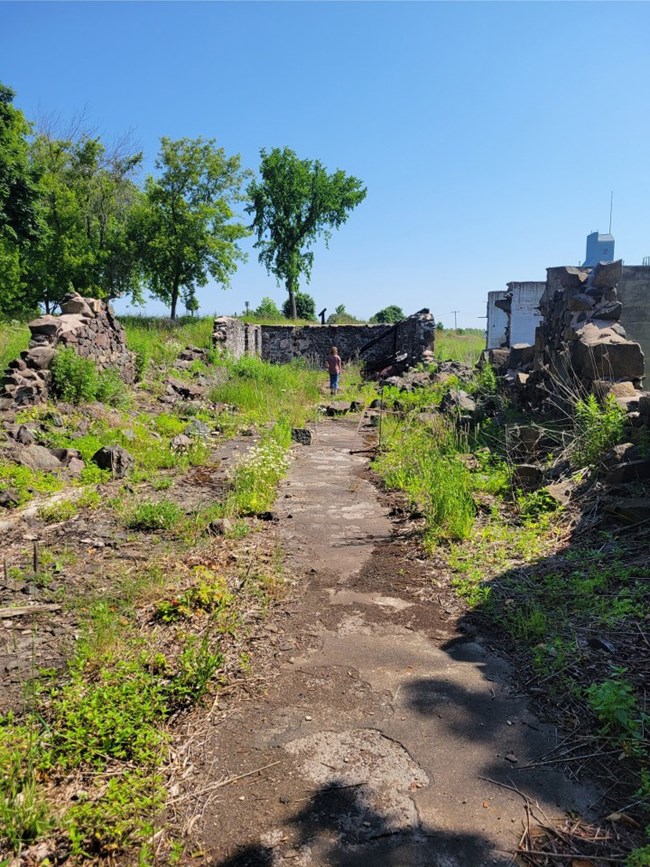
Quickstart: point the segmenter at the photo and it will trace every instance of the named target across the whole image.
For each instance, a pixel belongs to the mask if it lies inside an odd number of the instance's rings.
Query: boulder
[[[351,403],[343,401],[333,401],[326,408],[326,416],[336,416],[343,415],[351,411],[352,407]]]
[[[607,289],[615,287],[622,277],[622,269],[623,263],[621,259],[616,261],[607,263],[598,263],[592,270],[589,275],[589,285],[603,289]]]
[[[584,311],[589,312],[594,308],[594,300],[589,296],[583,293],[578,293],[568,298],[567,303],[567,309],[572,312],[580,312]]]
[[[650,521],[650,497],[611,497],[605,500],[605,510],[628,523],[636,524]]]
[[[204,422],[196,419],[193,419],[186,427],[184,432],[186,436],[193,437],[199,439],[208,439],[211,433],[210,427]]]
[[[0,508],[15,508],[19,504],[19,500],[15,492],[11,490],[7,489],[0,489]]]
[[[182,380],[170,379],[167,382],[167,393],[171,395],[176,395],[185,400],[195,400],[201,398],[204,393],[203,387],[191,382]]]
[[[173,451],[180,452],[186,452],[193,446],[193,441],[191,437],[185,434],[179,434],[170,439],[170,447]]]
[[[510,350],[506,348],[498,348],[496,349],[492,349],[488,351],[488,360],[497,372],[501,372],[507,369]]]
[[[605,380],[594,380],[591,387],[592,393],[600,400],[604,400],[607,395],[611,393],[615,397],[619,398],[634,397],[638,398],[641,395],[632,382],[628,381],[618,382],[613,382]]]
[[[110,470],[114,478],[119,479],[125,477],[134,465],[135,462],[133,456],[125,449],[118,445],[108,447],[106,446],[99,449],[92,457],[93,462],[102,469]]]
[[[650,478],[650,460],[646,459],[641,459],[621,463],[613,468],[606,474],[605,479],[606,484],[610,485],[625,484],[633,482],[644,481]]]
[[[535,347],[532,345],[520,343],[512,346],[510,350],[508,361],[508,368],[514,370],[528,366],[533,362],[535,351]]]
[[[79,314],[87,317],[91,317],[94,315],[92,310],[86,299],[77,293],[72,293],[67,296],[61,306],[61,314]]]
[[[27,365],[33,369],[41,370],[48,369],[56,353],[54,348],[47,346],[35,346],[22,354]]]
[[[440,411],[444,413],[454,412],[462,415],[475,413],[476,407],[476,403],[467,392],[460,389],[452,389],[444,395],[440,404]]]
[[[573,484],[569,479],[552,484],[546,486],[543,490],[560,506],[565,507],[569,505],[573,488]]]
[[[35,438],[32,432],[24,425],[20,425],[14,435],[14,439],[19,443],[27,446],[35,444]]]
[[[521,464],[515,466],[513,470],[513,480],[516,486],[520,487],[525,491],[530,491],[539,487],[544,480],[544,472],[539,466],[532,464]]]
[[[620,319],[623,307],[622,303],[618,301],[608,301],[600,304],[596,306],[591,315],[595,319],[615,321]]]
[[[12,454],[14,461],[33,470],[48,472],[56,471],[62,469],[61,461],[49,450],[43,446],[37,445],[29,445],[25,447],[15,450]]]
[[[292,441],[305,445],[311,445],[312,441],[312,435],[311,431],[305,428],[293,428],[291,432],[291,437]]]

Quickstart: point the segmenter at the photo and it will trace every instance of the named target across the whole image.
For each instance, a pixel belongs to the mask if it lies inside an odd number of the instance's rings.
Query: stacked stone
[[[535,359],[535,369],[547,368],[564,380],[570,378],[580,383],[585,391],[602,393],[607,382],[612,386],[623,383],[628,384],[624,391],[630,392],[639,390],[644,376],[644,356],[639,343],[628,339],[625,330],[619,321],[623,307],[617,296],[616,286],[622,275],[622,260],[611,263],[600,264],[590,270],[568,267],[548,268],[547,287],[540,303],[543,321],[537,332]]]
[[[0,382],[0,408],[37,403],[47,398],[50,379],[50,366],[57,350],[63,347],[72,347],[79,356],[92,359],[100,370],[111,368],[119,370],[121,378],[128,384],[135,380],[134,355],[127,349],[125,334],[110,305],[98,299],[84,297],[72,292],[63,302],[60,316],[44,315],[31,322],[29,326],[32,336],[28,349],[21,353],[20,357],[11,363]]]
[[[430,312],[425,309],[400,322],[396,329],[387,324],[369,325],[362,324],[290,325],[259,325],[245,324],[236,319],[225,317],[215,318],[212,338],[214,347],[220,349],[237,358],[247,355],[256,355],[274,363],[287,363],[296,358],[304,358],[322,365],[333,345],[337,347],[344,362],[358,358],[367,363],[375,363],[397,354],[404,356],[406,366],[412,366],[420,362],[431,362],[434,357],[435,322]],[[364,353],[364,345],[374,344]]]

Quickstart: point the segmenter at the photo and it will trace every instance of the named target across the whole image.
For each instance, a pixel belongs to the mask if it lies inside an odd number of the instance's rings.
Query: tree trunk
[[[170,317],[172,320],[176,320],[176,313],[177,305],[179,294],[179,282],[175,279],[173,284],[171,296],[171,304]]]
[[[297,313],[295,293],[293,282],[287,281],[287,287],[289,295],[291,315],[291,318],[295,320],[298,318]]]

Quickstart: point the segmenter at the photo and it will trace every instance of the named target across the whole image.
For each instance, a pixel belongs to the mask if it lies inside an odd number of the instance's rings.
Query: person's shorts
[[[330,389],[338,389],[339,385],[339,374],[337,373],[331,373],[330,376]]]

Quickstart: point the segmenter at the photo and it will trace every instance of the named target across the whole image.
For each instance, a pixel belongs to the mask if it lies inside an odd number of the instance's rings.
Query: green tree
[[[338,170],[330,175],[319,161],[301,160],[291,149],[261,150],[260,180],[252,181],[248,189],[250,203],[246,209],[253,217],[252,227],[257,237],[255,247],[259,249],[259,260],[279,283],[284,281],[289,297],[289,314],[293,319],[298,317],[296,295],[301,275],[309,282],[313,260],[312,246],[321,236],[328,245],[332,228],[339,228],[347,219],[350,211],[364,199],[367,192],[361,181]]]
[[[240,155],[227,157],[223,149],[217,148],[214,140],[188,139],[172,140],[163,137],[156,167],[160,173],[157,178],[148,177],[145,184],[146,202],[139,212],[138,233],[140,238],[143,272],[151,293],[169,305],[171,318],[175,318],[179,297],[207,284],[209,276],[226,287],[239,262],[246,258],[236,242],[250,233],[244,225],[233,221],[235,214],[231,204],[242,200],[242,185],[248,174],[240,168]]]
[[[259,305],[253,312],[256,317],[268,319],[279,319],[283,317],[283,314],[280,310],[274,300],[269,297],[263,297]]]
[[[30,126],[22,113],[13,106],[14,91],[0,83],[0,317],[13,317],[34,311],[37,305],[36,299],[25,281],[25,261],[31,247],[37,240],[40,230],[37,213],[37,193],[34,174],[29,164],[27,136],[30,132]]]
[[[327,320],[328,324],[353,324],[358,323],[361,321],[346,311],[345,306],[342,304],[336,307],[334,314],[330,314]]]
[[[296,291],[293,298],[293,304],[291,298],[287,298],[283,305],[283,315],[287,318],[299,319],[307,321],[316,321],[315,301],[312,296],[306,293],[300,291]]]
[[[396,305],[389,305],[389,306],[379,311],[372,317],[370,321],[376,323],[380,323],[393,324],[403,320],[405,316],[401,308]]]
[[[39,175],[39,205],[43,232],[30,257],[29,282],[48,312],[59,303],[70,288],[87,295],[112,299],[127,294],[139,299],[141,282],[138,261],[137,231],[132,224],[133,209],[142,196],[131,177],[141,161],[142,155],[108,151],[101,141],[86,134],[58,138],[49,130],[43,130],[35,138],[31,148],[32,162]]]

